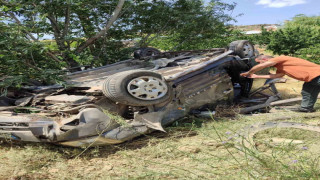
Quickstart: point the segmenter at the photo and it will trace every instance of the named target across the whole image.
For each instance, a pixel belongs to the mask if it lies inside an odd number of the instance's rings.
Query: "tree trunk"
[[[65,43],[66,42],[65,38],[67,34],[70,22],[70,10],[69,6],[66,10],[65,19],[65,26],[63,30],[64,31],[61,31],[59,26],[54,17],[52,14],[50,14],[46,17],[49,19],[54,32],[54,36],[59,49],[62,52],[64,61],[67,62],[68,66],[72,68],[71,71],[77,71],[81,70],[79,66],[79,63],[77,62],[69,56],[70,49],[69,48]],[[79,68],[74,68],[74,67],[78,67]]]

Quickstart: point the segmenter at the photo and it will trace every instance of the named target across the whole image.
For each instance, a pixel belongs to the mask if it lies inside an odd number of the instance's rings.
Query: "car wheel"
[[[161,52],[157,49],[153,48],[149,48],[150,47],[146,48],[141,48],[135,51],[134,52],[134,58],[138,59],[142,59],[148,57],[157,56],[161,54]]]
[[[252,43],[246,40],[238,40],[240,41],[235,41],[231,42],[229,46],[229,50],[233,50],[235,55],[237,55],[241,58],[250,58],[254,56],[255,54],[255,52],[254,47]]]
[[[146,106],[153,105],[169,101],[172,96],[172,89],[165,81],[160,74],[155,73],[150,71],[142,70],[132,70],[118,73],[108,77],[105,81],[103,85],[103,92],[106,97],[116,102],[123,104],[134,106]]]

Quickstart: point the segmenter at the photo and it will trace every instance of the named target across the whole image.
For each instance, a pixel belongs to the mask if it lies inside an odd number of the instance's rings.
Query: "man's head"
[[[275,58],[272,56],[264,55],[260,55],[256,57],[255,61],[259,63],[263,63],[267,61],[272,58]]]

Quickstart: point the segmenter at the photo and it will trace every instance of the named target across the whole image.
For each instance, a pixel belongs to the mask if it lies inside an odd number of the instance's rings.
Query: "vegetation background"
[[[79,66],[96,67],[112,63],[130,58],[134,50],[141,47],[151,46],[164,51],[199,49],[205,49],[219,47],[226,47],[231,41],[241,39],[250,39],[254,44],[264,45],[275,54],[282,54],[302,57],[319,64],[320,24],[320,17],[307,17],[299,14],[290,21],[283,24],[278,31],[267,31],[262,27],[262,34],[246,36],[239,30],[231,25],[236,19],[230,15],[236,5],[225,3],[219,0],[211,0],[208,4],[200,0],[179,0],[175,1],[157,0],[150,1],[138,0],[123,1],[111,0],[104,1],[92,0],[71,0],[65,1],[59,0],[55,1],[39,0],[2,0],[0,6],[0,88],[3,95],[9,87],[19,87],[23,84],[33,84],[37,82],[44,84],[63,83],[63,75],[66,69],[70,71],[80,70]],[[53,40],[42,40],[42,37],[49,37]]]
[[[140,47],[153,46],[162,50],[198,49],[216,47],[222,47],[229,44],[225,37],[230,36],[231,30],[227,25],[234,20],[228,13],[233,10],[235,4],[224,3],[219,0],[213,0],[204,5],[202,0],[180,0],[176,1],[156,0],[152,1],[138,0],[109,0],[105,1],[95,0],[59,0],[55,1],[41,0],[18,0],[8,1],[0,1],[0,71],[2,92],[7,87],[18,87],[25,83],[31,83],[30,78],[45,83],[61,83],[62,69],[68,68],[72,71],[79,70],[79,66],[96,67],[112,63],[130,58],[133,51]],[[50,35],[54,39],[51,41],[43,41],[39,39],[46,35]]]

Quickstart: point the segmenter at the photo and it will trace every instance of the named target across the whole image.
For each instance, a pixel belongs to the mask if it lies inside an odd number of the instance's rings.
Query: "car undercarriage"
[[[0,108],[0,132],[3,137],[21,141],[36,142],[44,142],[76,147],[94,145],[117,144],[155,130],[165,131],[163,127],[167,126],[179,119],[197,110],[206,109],[213,109],[217,104],[233,102],[235,98],[244,97],[249,97],[251,92],[255,91],[256,82],[251,79],[240,77],[240,73],[249,70],[254,64],[254,59],[257,54],[249,40],[233,41],[228,48],[217,48],[206,50],[171,52],[161,52],[152,48],[144,48],[135,52],[135,58],[93,69],[68,74],[66,79],[67,87],[63,87],[59,85],[45,86],[26,86],[8,96]],[[264,86],[264,82],[259,87]]]

